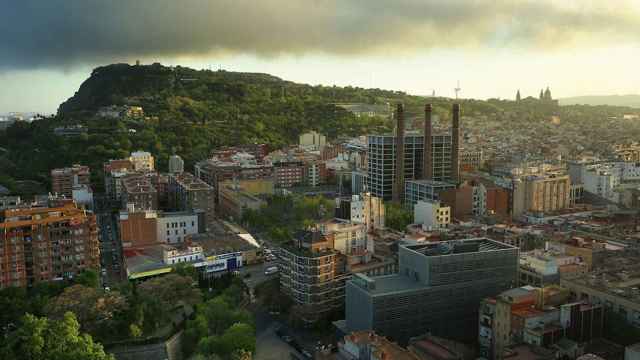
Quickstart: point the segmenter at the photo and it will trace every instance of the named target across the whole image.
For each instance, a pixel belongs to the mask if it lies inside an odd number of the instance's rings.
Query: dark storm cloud
[[[62,67],[155,57],[193,56],[216,54],[241,53],[267,57],[289,54],[323,53],[344,56],[394,51],[409,52],[434,48],[506,46],[545,49],[560,46],[578,46],[592,44],[599,40],[626,41],[639,32],[638,15],[622,0],[615,0],[616,9],[607,8],[607,2],[580,0],[579,7],[556,7],[559,2],[527,0],[500,1],[496,0],[229,0],[0,0],[0,70]]]

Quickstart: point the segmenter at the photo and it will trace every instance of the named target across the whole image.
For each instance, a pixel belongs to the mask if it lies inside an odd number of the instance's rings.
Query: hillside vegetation
[[[156,156],[158,169],[165,170],[169,155],[176,153],[184,158],[189,171],[195,162],[208,157],[212,150],[222,146],[247,143],[266,143],[275,148],[296,143],[299,135],[307,130],[316,130],[327,135],[330,140],[340,137],[389,132],[393,125],[387,113],[382,116],[357,116],[335,104],[356,103],[384,105],[390,110],[397,101],[404,103],[408,126],[421,127],[424,102],[434,103],[434,111],[442,121],[448,121],[453,100],[446,98],[423,98],[396,91],[352,87],[314,86],[286,81],[268,74],[197,70],[181,67],[167,67],[157,64],[145,66],[115,64],[97,68],[72,97],[60,105],[57,116],[30,123],[19,122],[0,134],[0,184],[16,189],[15,180],[37,180],[48,186],[50,169],[79,163],[91,166],[94,183],[100,192],[102,163],[110,159],[121,158],[136,150],[150,151]],[[519,120],[532,121],[557,112],[559,107],[554,103],[543,104],[528,98],[519,103],[503,100],[482,101],[466,99],[461,101],[464,114],[477,119]],[[99,118],[95,113],[102,107],[113,105],[143,106],[145,118]],[[81,125],[88,127],[88,133],[73,137],[53,136],[54,127]]]

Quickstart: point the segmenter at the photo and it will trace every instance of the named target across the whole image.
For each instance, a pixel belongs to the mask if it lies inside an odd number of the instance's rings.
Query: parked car
[[[279,272],[279,270],[277,266],[269,266],[271,267],[267,267],[264,272],[265,275],[270,275],[275,274]]]

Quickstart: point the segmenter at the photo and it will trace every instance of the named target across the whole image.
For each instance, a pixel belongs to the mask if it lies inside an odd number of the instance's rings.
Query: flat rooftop
[[[437,187],[455,187],[455,185],[451,183],[442,181],[441,181],[423,179],[421,180],[407,180],[406,183],[412,183],[426,186]]]
[[[414,280],[407,276],[397,273],[393,274],[371,277],[362,274],[358,274],[358,276],[353,278],[350,280],[360,284],[360,279],[367,279],[375,283],[375,286],[367,288],[366,290],[371,296],[382,295],[387,295],[395,293],[411,292],[417,290],[430,288],[431,287],[425,284]]]
[[[440,256],[453,255],[465,253],[476,253],[496,251],[500,250],[517,249],[510,245],[486,238],[477,238],[475,239],[454,240],[414,245],[401,245],[409,249],[427,256]]]

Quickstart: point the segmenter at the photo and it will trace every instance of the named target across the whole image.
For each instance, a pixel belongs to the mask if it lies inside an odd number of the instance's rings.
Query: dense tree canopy
[[[100,344],[94,342],[91,336],[80,332],[80,325],[72,312],[66,312],[61,320],[54,320],[38,317],[30,314],[26,314],[20,327],[10,334],[4,345],[0,350],[0,358],[6,359],[23,360],[114,360],[113,356],[106,354]]]

